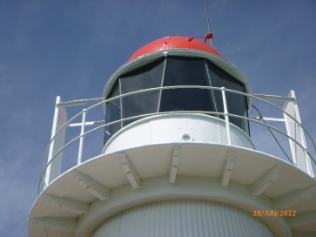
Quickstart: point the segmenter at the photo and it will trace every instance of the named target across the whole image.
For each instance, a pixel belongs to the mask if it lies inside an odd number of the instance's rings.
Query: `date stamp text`
[[[272,216],[270,217],[276,216],[293,217],[297,216],[296,215],[296,210],[253,210],[253,216],[261,217],[265,217]]]

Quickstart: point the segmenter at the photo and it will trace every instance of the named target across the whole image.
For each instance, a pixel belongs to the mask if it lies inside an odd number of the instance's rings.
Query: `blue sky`
[[[41,171],[42,157],[50,136],[56,96],[60,95],[64,101],[87,98],[101,97],[106,81],[116,69],[124,63],[136,49],[151,41],[169,35],[199,36],[207,34],[207,26],[204,9],[203,0],[143,1],[112,0],[104,1],[4,1],[0,2],[0,232],[8,237],[27,236],[27,218],[37,195],[37,186]],[[279,0],[256,1],[208,0],[208,6],[211,28],[214,35],[214,47],[229,61],[236,65],[247,78],[254,93],[287,96],[290,90],[294,89],[297,97],[303,124],[316,140],[316,55],[316,2],[312,0],[297,1]]]

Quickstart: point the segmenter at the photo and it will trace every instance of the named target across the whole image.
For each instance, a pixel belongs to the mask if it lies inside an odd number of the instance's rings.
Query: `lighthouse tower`
[[[195,38],[170,36],[153,41],[138,50],[109,78],[101,98],[63,102],[57,97],[51,140],[47,149],[47,157],[39,187],[39,195],[32,209],[29,219],[29,236],[36,237],[42,236],[57,237],[63,236],[94,237],[125,237],[160,236],[171,237],[193,236],[197,237],[238,236],[287,237],[316,236],[316,182],[314,172],[315,144],[301,123],[298,107],[293,90],[287,97],[252,94],[249,84],[237,68],[227,61],[212,47]],[[284,138],[288,147],[289,161],[256,148],[252,136],[258,127],[257,133],[268,130]],[[279,118],[249,116],[248,112],[255,100],[282,114]],[[81,106],[92,102],[96,103],[85,108],[71,119],[67,118],[66,106]],[[97,121],[87,119],[97,108],[105,113],[105,119]],[[67,132],[76,126],[81,128],[80,133],[69,139]],[[85,158],[86,150],[94,149],[99,146],[98,155]],[[285,132],[271,125],[267,121],[284,123]],[[101,131],[103,135],[88,143],[88,137]],[[281,109],[270,101],[282,101],[285,105]],[[76,159],[75,164],[69,165],[71,159]],[[79,148],[73,149],[76,142]]]

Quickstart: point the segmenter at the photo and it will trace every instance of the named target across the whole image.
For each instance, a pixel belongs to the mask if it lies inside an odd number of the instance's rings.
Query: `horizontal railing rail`
[[[158,87],[135,91],[130,92],[107,99],[101,101],[99,98],[93,100],[101,102],[94,104],[78,113],[67,121],[64,125],[62,125],[51,139],[45,150],[43,159],[42,172],[38,186],[38,193],[40,193],[41,187],[47,169],[57,156],[73,143],[96,131],[109,126],[131,120],[157,115],[180,113],[193,113],[215,115],[219,115],[223,116],[225,121],[225,116],[232,117],[255,123],[273,130],[295,143],[298,146],[307,153],[311,161],[316,165],[316,162],[314,158],[304,146],[287,134],[277,128],[253,118],[229,113],[229,111],[225,112],[207,111],[181,111],[159,112],[150,113],[138,115],[126,118],[122,118],[105,124],[105,123],[90,130],[82,133],[65,144],[57,151],[45,165],[45,161],[47,157],[49,149],[52,143],[64,128],[71,127],[71,123],[81,116],[85,116],[90,111],[100,106],[105,107],[106,103],[132,95],[154,91],[164,90],[181,89],[187,88],[188,89],[201,89],[222,91],[222,97],[223,107],[228,106],[225,98],[226,92],[238,94],[245,97],[258,100],[270,106],[289,117],[295,124],[299,126],[308,137],[316,154],[316,145],[309,133],[299,121],[281,108],[262,98],[262,95],[257,96],[239,91],[223,88],[207,86],[182,85],[176,86]],[[64,102],[58,105],[59,107],[63,105],[67,106],[75,104],[70,102]],[[78,151],[81,152],[84,145],[83,140],[79,147]],[[84,128],[80,131],[84,131],[85,123],[85,118],[80,125]],[[229,126],[226,119],[226,130],[229,131]],[[285,97],[284,101],[289,101]],[[44,183],[45,188],[48,184]],[[78,159],[77,165],[80,164]],[[291,99],[291,102],[296,101]],[[81,106],[81,103],[76,104]],[[83,102],[89,101],[87,99]],[[272,96],[273,98],[277,96]]]

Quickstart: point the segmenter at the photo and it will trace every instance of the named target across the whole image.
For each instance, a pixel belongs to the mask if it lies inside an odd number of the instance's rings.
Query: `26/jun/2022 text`
[[[295,217],[296,215],[296,210],[253,210],[253,216],[261,217],[272,216],[278,216],[291,217]]]

